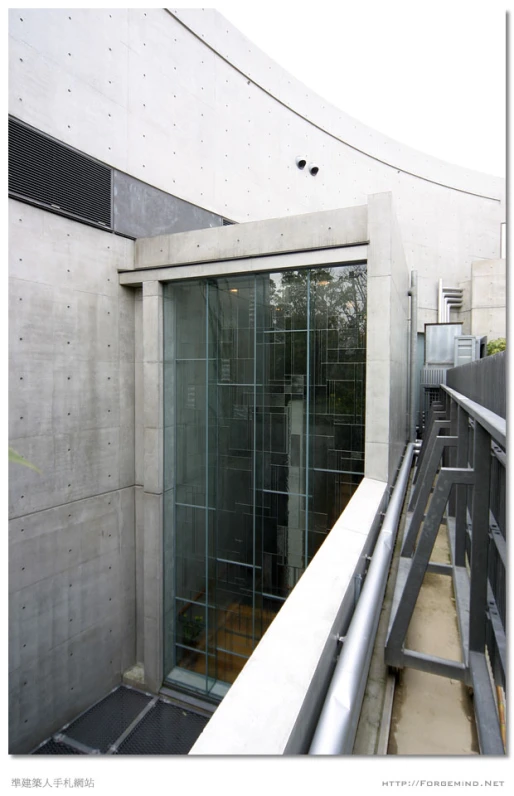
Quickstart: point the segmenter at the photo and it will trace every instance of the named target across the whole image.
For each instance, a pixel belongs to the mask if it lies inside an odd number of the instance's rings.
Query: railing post
[[[455,533],[455,565],[459,567],[465,567],[466,537],[466,525],[467,499],[468,487],[465,485],[456,485]],[[459,405],[457,408],[457,436],[458,440],[457,449],[457,459],[456,466],[460,468],[465,468],[468,464],[468,415]]]
[[[457,416],[458,406],[448,395],[449,409],[450,427],[449,434],[454,437],[456,437],[457,429]],[[456,463],[457,453],[454,446],[448,449],[447,448],[445,466],[454,468],[458,466]],[[447,510],[448,516],[455,517],[456,505],[456,486],[451,491]]]
[[[488,561],[489,529],[489,504],[491,458],[490,447],[490,436],[479,422],[475,422],[474,437],[473,467],[475,474],[473,489],[472,508],[472,524],[470,578],[470,608],[469,651],[484,652],[486,644],[486,620]]]

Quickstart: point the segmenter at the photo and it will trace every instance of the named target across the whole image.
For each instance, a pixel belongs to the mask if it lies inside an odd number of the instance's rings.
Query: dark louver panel
[[[22,124],[14,119],[9,119],[9,195],[42,205],[56,212],[111,229],[111,169]]]

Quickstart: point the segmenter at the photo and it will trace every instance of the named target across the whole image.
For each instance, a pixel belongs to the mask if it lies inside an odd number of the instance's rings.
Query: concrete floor
[[[459,681],[428,674],[408,668],[401,671],[395,691],[391,721],[388,750],[388,755],[473,755],[479,753],[472,701],[466,686]],[[446,575],[426,574],[407,636],[407,647],[422,652],[460,661],[460,645],[456,611],[451,578]],[[449,563],[449,552],[445,526],[441,526],[431,560],[445,563]]]

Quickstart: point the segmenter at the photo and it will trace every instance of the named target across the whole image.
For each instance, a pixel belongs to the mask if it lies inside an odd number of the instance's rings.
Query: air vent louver
[[[109,229],[111,228],[111,169],[25,125],[13,119],[9,119],[9,194],[13,197],[42,205],[54,211]]]

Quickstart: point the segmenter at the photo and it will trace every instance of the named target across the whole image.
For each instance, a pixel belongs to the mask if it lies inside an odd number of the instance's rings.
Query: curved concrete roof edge
[[[365,155],[396,169],[443,186],[468,193],[503,201],[505,194],[505,179],[449,163],[405,145],[360,122],[324,99],[302,83],[273,60],[215,9],[165,9],[175,18],[228,63],[283,105],[322,131]]]

